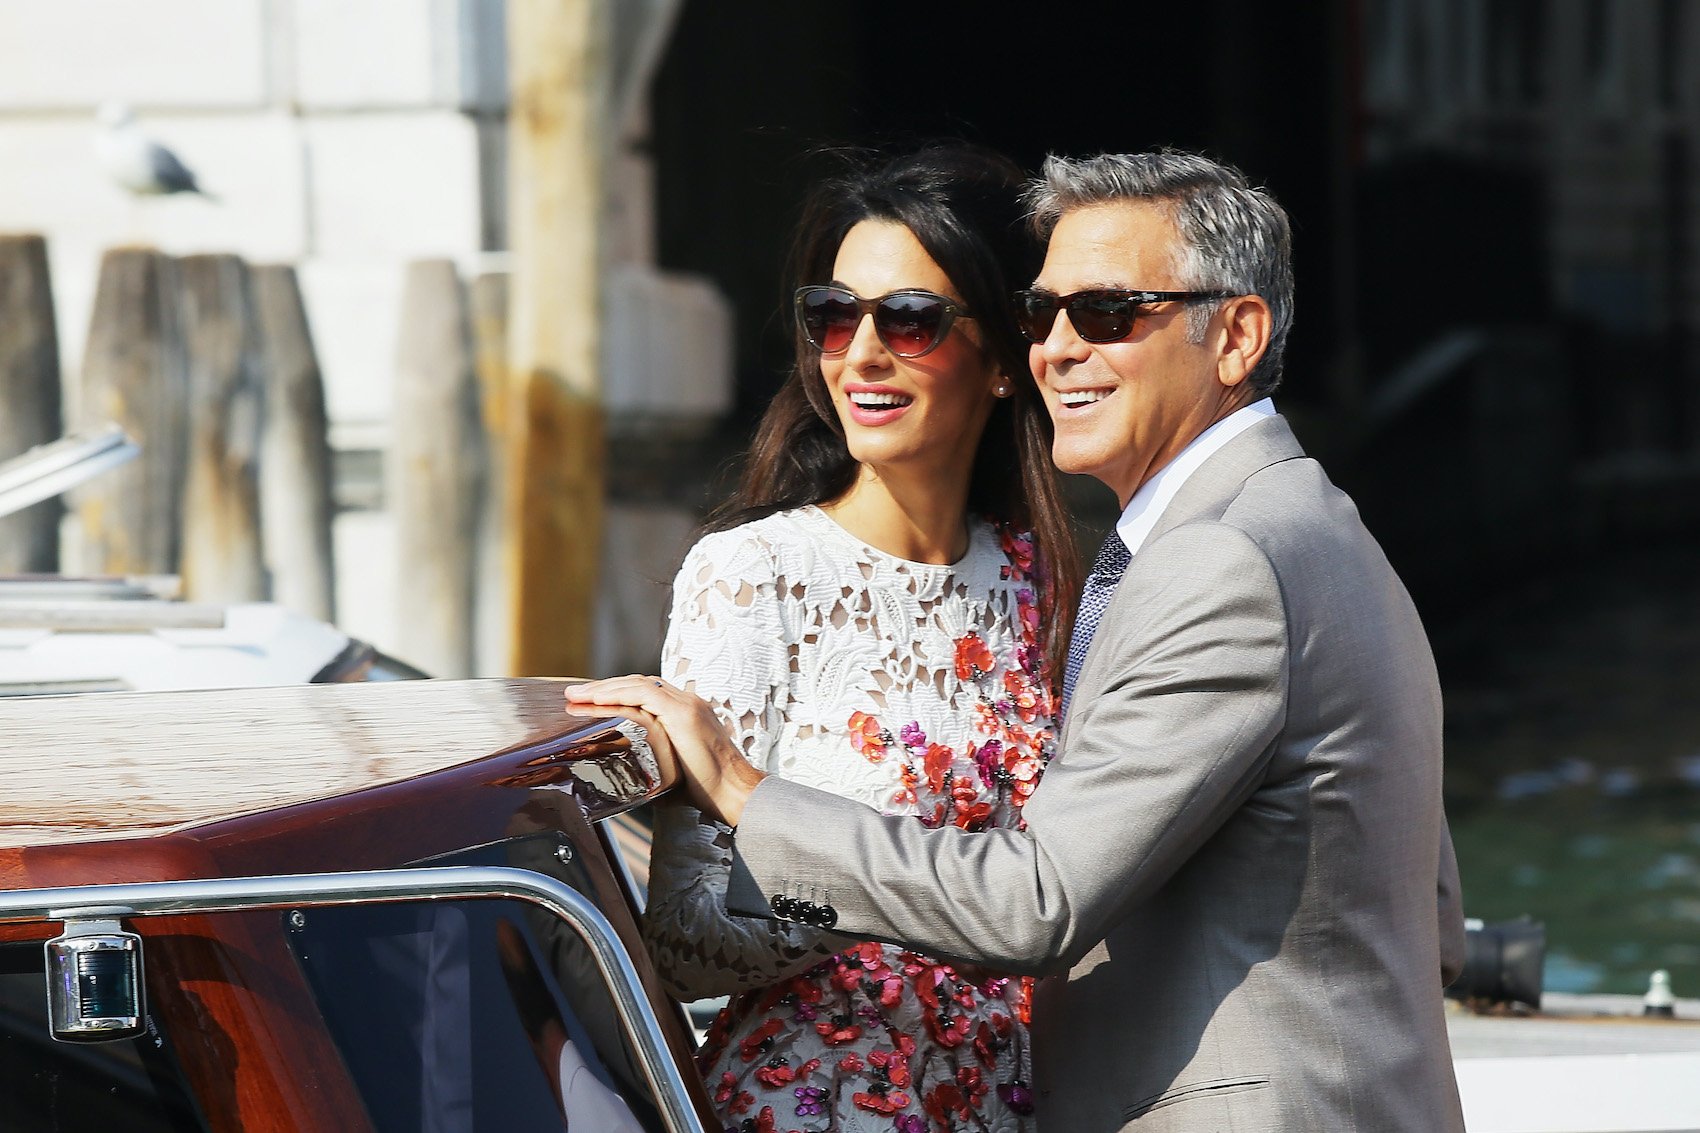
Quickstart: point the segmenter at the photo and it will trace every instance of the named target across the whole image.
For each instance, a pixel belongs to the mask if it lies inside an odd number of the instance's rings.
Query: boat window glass
[[[285,916],[286,934],[378,1133],[425,1133],[437,1130],[553,1131],[567,1128],[605,1133],[658,1133],[664,1128],[640,1065],[626,1038],[610,994],[585,943],[563,921],[524,902],[485,900],[329,907],[295,910]],[[558,862],[553,837],[520,839],[454,857],[453,864],[519,864],[558,876],[573,869]],[[590,891],[582,877],[573,887]]]
[[[40,941],[0,944],[0,1129],[48,1133],[78,1133],[106,1129],[138,1133],[203,1133],[207,1129],[182,1078],[165,1035],[150,1017],[150,1032],[136,1038],[94,1043],[64,1043],[53,1040],[49,1031],[44,950]]]

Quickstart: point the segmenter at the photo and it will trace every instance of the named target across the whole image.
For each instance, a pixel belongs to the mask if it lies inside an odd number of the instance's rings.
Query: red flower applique
[[[894,1050],[875,1049],[869,1053],[868,1060],[869,1064],[884,1072],[887,1079],[893,1086],[902,1087],[910,1083],[910,1071],[907,1058]]]
[[[898,805],[913,804],[917,802],[916,788],[919,783],[919,776],[912,765],[904,764],[899,770],[900,782],[900,787],[893,797],[894,803]]]
[[[967,1100],[962,1091],[955,1083],[946,1081],[941,1083],[926,1094],[923,1105],[927,1113],[941,1126],[947,1128],[951,1127],[951,1115],[955,1114],[965,1119],[971,1115]]]
[[[968,1039],[971,1026],[970,1018],[965,1015],[951,1015],[941,1012],[937,1014],[925,1014],[924,1021],[928,1031],[939,1045],[947,1049],[954,1049]]]
[[[1024,577],[1032,573],[1034,562],[1034,540],[1031,533],[1014,531],[1006,527],[1000,529],[1000,542],[1002,549],[1016,571]]]
[[[978,1106],[981,1100],[989,1090],[989,1085],[984,1082],[981,1071],[978,1067],[958,1067],[955,1075],[958,1086],[962,1089],[971,1106]]]
[[[1013,669],[1005,671],[1003,683],[1015,710],[1022,720],[1027,723],[1033,723],[1045,709],[1044,698],[1025,673]]]
[[[945,776],[950,770],[954,757],[953,750],[937,743],[929,745],[923,760],[928,785],[934,793],[944,790]]]
[[[908,1105],[910,1098],[899,1090],[886,1093],[858,1092],[853,1095],[853,1102],[859,1108],[873,1112],[888,1115],[896,1113]]]
[[[1024,640],[1033,642],[1037,638],[1040,622],[1040,612],[1033,591],[1024,589],[1017,592],[1017,602],[1019,622]]]
[[[841,1072],[847,1074],[854,1074],[859,1073],[865,1069],[865,1065],[861,1059],[855,1052],[848,1054],[837,1063],[837,1069]]]
[[[863,1026],[849,1021],[848,1016],[838,1015],[829,1020],[817,1022],[815,1028],[827,1046],[835,1046],[854,1041],[862,1036]]]
[[[989,673],[995,667],[995,659],[988,645],[975,632],[971,632],[955,642],[955,671],[958,678],[964,681],[970,681],[980,674]]]
[[[850,740],[854,749],[871,762],[880,763],[885,758],[887,745],[886,733],[876,717],[860,711],[852,712],[849,722]]]
[[[740,1042],[739,1050],[741,1058],[746,1062],[752,1061],[764,1052],[766,1043],[783,1028],[783,1021],[777,1018],[771,1018]]]
[[[777,1089],[790,1083],[798,1077],[798,1070],[780,1061],[777,1065],[771,1064],[765,1065],[755,1070],[755,1076],[757,1080],[770,1089]]]
[[[981,801],[965,807],[959,805],[952,818],[954,825],[971,832],[979,831],[985,829],[990,819],[993,810],[991,802]]]

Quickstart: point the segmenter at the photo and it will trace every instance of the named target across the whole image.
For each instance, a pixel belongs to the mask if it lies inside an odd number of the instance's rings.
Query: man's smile
[[[1114,387],[1102,387],[1098,388],[1072,390],[1057,393],[1059,402],[1064,408],[1080,408],[1103,400],[1115,392]]]

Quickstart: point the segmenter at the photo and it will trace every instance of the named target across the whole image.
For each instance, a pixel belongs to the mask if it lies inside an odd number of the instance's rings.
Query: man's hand
[[[656,677],[633,675],[567,686],[565,693],[567,704],[576,711],[588,706],[640,709],[658,721],[678,758],[693,804],[709,816],[736,827],[748,797],[765,776],[741,755],[710,705],[697,696],[674,687]]]

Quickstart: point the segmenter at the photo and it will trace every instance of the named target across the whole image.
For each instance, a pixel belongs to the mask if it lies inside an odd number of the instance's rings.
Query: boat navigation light
[[[100,1042],[136,1037],[145,1031],[141,936],[124,930],[119,919],[131,910],[115,908],[93,908],[54,912],[53,917],[64,921],[64,934],[45,943],[49,1021],[53,1039],[64,1042]]]

